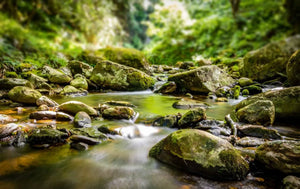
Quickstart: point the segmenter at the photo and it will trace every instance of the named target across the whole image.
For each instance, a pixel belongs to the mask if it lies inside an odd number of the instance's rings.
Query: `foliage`
[[[233,59],[244,56],[247,52],[260,47],[272,40],[279,39],[290,34],[291,27],[287,24],[286,17],[286,13],[281,0],[267,1],[260,0],[246,1],[241,1],[239,11],[235,19],[232,15],[230,1],[226,0],[185,0],[181,2],[177,1],[180,6],[169,5],[167,2],[161,6],[156,6],[155,11],[150,16],[150,21],[147,23],[148,27],[148,34],[153,40],[146,50],[151,58],[156,60],[151,63],[170,64],[174,64],[178,61],[189,60],[198,55],[202,55],[204,58],[217,57],[219,56]],[[185,16],[188,10],[189,15]]]

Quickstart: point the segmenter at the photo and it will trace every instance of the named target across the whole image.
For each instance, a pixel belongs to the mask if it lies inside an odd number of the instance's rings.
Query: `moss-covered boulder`
[[[55,69],[48,66],[44,66],[43,69],[43,73],[47,75],[49,81],[53,83],[62,84],[66,84],[70,82],[71,81],[71,77],[67,74],[60,70]]]
[[[85,112],[81,111],[77,113],[74,118],[74,126],[78,128],[89,127],[91,127],[91,120],[90,116]]]
[[[250,85],[248,86],[247,86],[242,89],[247,90],[248,90],[249,94],[252,95],[262,93],[262,88],[260,86],[256,85]]]
[[[236,116],[240,122],[248,123],[253,124],[264,125],[268,126],[273,124],[275,119],[275,108],[273,103],[269,100],[259,100],[242,107],[238,106],[241,108],[235,110],[236,112]]]
[[[293,189],[300,188],[300,178],[295,176],[293,176],[291,175],[286,177],[282,180],[282,184],[281,188],[284,189]]]
[[[88,93],[89,92],[85,90],[80,88],[80,89],[74,87],[70,85],[67,85],[67,87],[66,85],[60,93],[60,95],[71,95],[82,96],[86,96]]]
[[[111,107],[104,109],[102,113],[102,117],[108,119],[129,119],[133,118],[136,114],[134,110],[132,108],[123,106],[118,106],[114,107]]]
[[[176,115],[168,115],[166,116],[157,118],[152,124],[153,126],[168,127],[172,127],[170,128],[177,127],[178,121],[178,116]]]
[[[176,83],[172,81],[170,82],[168,82],[162,85],[162,86],[153,92],[157,93],[168,94],[175,93],[177,88]]]
[[[95,127],[87,127],[83,128],[75,128],[70,130],[71,134],[74,135],[80,135],[89,137],[99,139],[107,139],[107,136],[101,132]]]
[[[278,171],[287,174],[300,174],[300,142],[298,141],[271,141],[273,142],[268,142],[258,147],[256,150],[255,160],[265,166],[265,168],[272,170]]]
[[[102,62],[98,62],[94,69],[91,77],[90,80],[97,84],[99,86],[103,88],[122,91],[121,90],[125,91],[144,90],[154,85],[154,79],[145,73],[136,69],[109,61],[100,61]]]
[[[29,81],[33,84],[36,89],[46,89],[50,90],[52,87],[47,83],[48,81],[47,79],[43,78],[32,73],[31,73],[28,78]]]
[[[109,47],[98,50],[97,52],[96,52],[98,56],[101,56],[106,59],[120,64],[138,69],[145,72],[149,74],[150,67],[148,62],[145,56],[142,52],[135,49],[127,48],[120,48]]]
[[[214,92],[219,88],[223,86],[231,85],[235,82],[234,81],[226,72],[215,65],[210,65],[212,66],[203,66],[197,69],[172,75],[168,78],[169,81],[173,81],[177,84],[177,88],[181,90],[181,92],[200,93],[205,93]]]
[[[286,67],[286,70],[289,84],[293,86],[300,85],[300,50],[298,50],[291,56]]]
[[[26,104],[36,104],[37,99],[39,99],[42,95],[41,93],[33,89],[27,87],[17,86],[10,90],[8,94],[9,98],[13,101]]]
[[[251,79],[244,77],[243,77],[239,79],[238,82],[241,87],[243,87],[253,84],[253,81]]]
[[[194,126],[194,124],[202,120],[206,119],[206,112],[205,108],[198,108],[190,110],[184,114],[181,118],[180,120],[179,118],[178,124],[179,128],[184,128]]]
[[[204,108],[208,108],[208,104],[198,101],[194,100],[182,99],[178,101],[173,103],[172,106],[173,108],[180,109],[187,109],[200,108],[200,107]]]
[[[68,134],[54,129],[44,128],[40,128],[42,129],[35,129],[29,134],[27,142],[32,145],[37,145],[48,144],[53,145],[63,143],[65,143],[67,138],[69,137]]]
[[[83,76],[79,74],[77,74],[76,76],[75,74],[75,79],[70,82],[70,85],[76,88],[81,89],[79,88],[86,90],[88,90],[88,83],[84,76]]]
[[[5,79],[0,79],[0,89],[5,90],[9,90],[17,86],[25,86],[31,88],[33,88],[34,87],[32,83],[27,80],[23,79],[11,78],[3,78]]]
[[[285,121],[291,121],[300,120],[299,111],[300,113],[300,86],[294,86],[296,87],[291,87],[279,90],[274,90],[265,92],[248,98],[242,101],[238,104],[236,106],[236,110],[238,110],[242,108],[259,100],[268,100],[272,101],[275,107],[275,116],[276,120]]]
[[[151,148],[149,155],[157,159],[162,162],[198,175],[215,180],[241,180],[245,178],[248,172],[249,168],[248,164],[234,147],[228,142],[207,132],[194,129],[183,129],[172,133]]]
[[[90,77],[93,70],[93,67],[86,63],[80,61],[74,60],[73,60],[69,62],[67,66],[70,70],[73,76],[74,75],[79,74],[83,75],[88,78]]]
[[[241,70],[242,76],[248,77],[254,80],[263,81],[271,79],[279,75],[277,73],[286,73],[286,66],[291,55],[300,48],[300,35],[296,35],[288,38],[284,40],[273,42],[257,50],[249,52],[245,56],[243,60],[243,66]]]
[[[49,107],[54,107],[59,105],[58,103],[51,99],[45,96],[41,96],[40,98],[36,100],[36,102],[37,106],[46,105]]]
[[[8,78],[18,78],[18,74],[16,72],[12,72],[6,71],[5,73],[5,77]]]
[[[90,106],[87,105],[81,102],[77,101],[69,101],[62,104],[58,107],[58,109],[64,112],[69,113],[73,115],[77,114],[78,112],[83,111],[87,113],[88,115],[93,116],[97,116],[98,114],[96,110]]]

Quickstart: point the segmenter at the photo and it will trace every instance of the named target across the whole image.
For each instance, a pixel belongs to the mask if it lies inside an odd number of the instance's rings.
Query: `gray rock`
[[[74,118],[74,126],[78,128],[89,127],[91,127],[91,120],[90,116],[85,112],[81,111],[77,113]]]
[[[41,96],[40,98],[36,100],[36,102],[37,106],[46,105],[49,107],[53,107],[58,106],[60,105],[53,100],[45,96]]]
[[[246,125],[238,127],[238,132],[240,136],[249,136],[262,138],[269,139],[281,139],[281,137],[277,130],[268,128],[262,126],[256,125]]]
[[[81,151],[85,151],[88,150],[89,147],[88,144],[87,144],[80,142],[72,142],[70,145],[71,148]]]
[[[96,140],[96,139],[85,136],[79,135],[73,135],[70,137],[71,141],[78,142],[76,143],[80,142],[90,145],[95,145],[100,143],[100,141]]]

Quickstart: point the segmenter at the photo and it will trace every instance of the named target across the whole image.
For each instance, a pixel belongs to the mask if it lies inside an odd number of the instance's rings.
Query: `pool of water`
[[[19,188],[63,189],[104,188],[112,189],[153,188],[176,188],[180,189],[197,188],[271,188],[275,186],[257,178],[253,177],[249,175],[246,180],[239,182],[220,182],[208,180],[197,176],[191,175],[163,164],[152,158],[148,157],[148,153],[151,147],[175,130],[173,129],[161,127],[153,127],[149,124],[135,123],[128,121],[107,121],[97,120],[92,123],[96,126],[102,124],[110,124],[123,135],[114,139],[92,147],[87,151],[83,152],[79,152],[70,148],[69,144],[45,149],[35,149],[25,146],[17,148],[13,147],[0,147],[0,188],[10,189]],[[141,92],[123,92],[96,94],[91,94],[81,97],[67,97],[54,99],[59,103],[74,100],[81,101],[89,105],[94,106],[109,100],[127,101],[137,106],[135,109],[138,112],[140,117],[153,117],[160,115],[183,113],[187,111],[172,108],[172,104],[183,97],[167,96],[158,94],[154,94],[150,91],[143,91]],[[228,103],[217,103],[202,96],[195,96],[194,98],[202,102],[210,104],[207,114],[209,118],[221,120],[232,110],[232,106],[241,100],[233,100]],[[18,114],[15,109],[0,109],[0,113],[5,111],[14,116],[19,116],[20,123],[25,124],[50,124],[41,122],[37,123],[33,123],[27,119],[29,113],[36,109],[28,107],[24,113]],[[73,127],[71,123],[60,123],[52,122],[58,126]]]

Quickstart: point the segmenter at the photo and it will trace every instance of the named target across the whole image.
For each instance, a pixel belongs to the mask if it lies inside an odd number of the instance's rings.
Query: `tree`
[[[239,8],[240,2],[242,0],[230,0],[231,5],[232,9],[233,16],[235,19]]]

